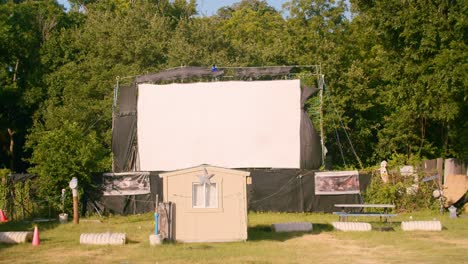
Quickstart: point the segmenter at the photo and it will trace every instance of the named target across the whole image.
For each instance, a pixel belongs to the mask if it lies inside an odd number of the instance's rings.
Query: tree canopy
[[[114,84],[117,76],[130,76],[183,65],[196,66],[216,64],[226,66],[246,66],[320,64],[326,81],[324,129],[328,154],[333,165],[339,167],[371,166],[385,159],[400,157],[404,159],[445,157],[468,158],[467,55],[467,1],[371,1],[351,0],[349,6],[342,0],[290,0],[284,6],[284,12],[275,9],[262,0],[246,0],[220,9],[213,16],[199,16],[196,12],[196,2],[182,0],[102,1],[70,0],[72,8],[68,11],[52,0],[34,1],[0,1],[0,167],[19,172],[29,170],[40,175],[46,185],[53,182],[63,184],[65,177],[78,176],[88,181],[91,174],[111,169],[111,110]]]

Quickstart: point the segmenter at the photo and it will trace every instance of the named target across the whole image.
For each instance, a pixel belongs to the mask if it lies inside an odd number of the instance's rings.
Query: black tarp
[[[321,166],[322,153],[321,149],[320,138],[315,129],[309,117],[306,112],[305,105],[309,97],[318,91],[318,89],[304,86],[303,85],[301,93],[301,109],[300,132],[300,169],[317,169]]]
[[[215,78],[223,76],[226,69],[234,69],[233,76],[232,77],[240,79],[259,79],[259,78],[284,76],[290,74],[294,66],[278,66],[276,67],[243,67],[217,68],[216,69],[204,67],[183,67],[165,70],[160,72],[139,76],[135,79],[137,83],[142,83],[149,82],[153,83],[160,82],[164,82],[180,80],[185,80],[205,78]]]
[[[326,195],[314,195],[315,186],[314,171],[308,170],[284,169],[246,169],[251,172],[252,184],[248,186],[248,200],[249,210],[256,211],[291,212],[330,212],[337,211],[333,204],[344,203],[361,203],[362,199],[360,194]],[[371,175],[367,174],[360,174],[359,177],[361,193],[365,190],[370,182]]]
[[[153,82],[160,82],[180,80],[186,80],[196,78],[204,78],[208,77],[215,78],[224,74],[224,71],[219,69],[215,71],[209,68],[203,67],[183,67],[179,68],[171,69],[151,74],[136,77],[136,83]]]
[[[284,66],[280,67],[253,67],[237,68],[235,77],[244,79],[247,78],[260,78],[268,76],[269,77],[283,76],[289,74],[291,70],[294,67],[288,66]]]
[[[34,174],[26,174],[21,173],[17,174],[10,174],[8,175],[9,179],[9,182],[14,184],[15,183],[19,182],[23,182],[27,180],[35,178],[37,176]]]
[[[315,195],[314,171],[310,170],[288,169],[241,169],[251,172],[252,184],[247,185],[248,210],[253,211],[264,212],[268,211],[275,212],[332,212],[337,210],[333,204],[348,203],[362,203],[361,194],[327,195]],[[120,196],[103,196],[99,203],[102,210],[115,214],[133,214],[144,213],[154,211],[155,199],[157,193],[159,196],[159,201],[162,201],[163,190],[162,179],[158,177],[159,172],[150,172],[151,194],[144,195]],[[365,190],[370,183],[371,175],[359,173],[359,177],[361,193]]]
[[[137,93],[136,84],[129,86],[124,86],[118,87],[117,106],[114,110],[113,117],[112,143],[113,159],[113,172],[125,172],[138,170],[138,164],[137,159],[138,155],[137,144]]]
[[[163,190],[162,179],[159,178],[158,173],[154,172],[151,172],[149,177],[150,181],[150,188],[151,192],[150,194],[136,195],[108,196],[102,196],[97,204],[99,205],[101,211],[108,213],[115,214],[119,214],[123,215],[145,213],[154,211],[155,207],[155,203],[156,195],[160,196],[159,197],[159,201],[161,202],[163,198]]]

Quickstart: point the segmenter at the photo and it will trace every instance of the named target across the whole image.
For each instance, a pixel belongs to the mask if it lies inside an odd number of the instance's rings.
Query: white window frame
[[[193,182],[192,185],[192,208],[205,208],[207,209],[218,208],[219,204],[219,187],[218,183],[214,182],[213,182],[209,184],[214,184],[214,190],[211,195],[215,195],[215,205],[211,206],[207,206],[206,193],[207,190],[206,189],[207,184],[201,184],[197,182]],[[195,186],[199,186],[201,185],[203,186],[203,190],[201,193],[201,194],[203,197],[203,205],[201,206],[195,206]]]

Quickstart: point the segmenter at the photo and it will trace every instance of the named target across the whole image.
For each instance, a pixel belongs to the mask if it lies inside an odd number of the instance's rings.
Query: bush
[[[371,182],[364,194],[364,199],[366,203],[387,204],[395,204],[396,210],[400,212],[407,211],[414,211],[424,209],[438,210],[439,204],[438,199],[433,198],[432,193],[437,188],[437,184],[433,181],[425,182],[421,182],[422,176],[418,176],[418,182],[416,183],[413,176],[404,177],[397,175],[389,175],[389,183],[383,183],[379,174],[374,174],[372,177]],[[413,189],[413,185],[417,185],[417,188]]]
[[[38,175],[38,194],[41,199],[50,201],[55,209],[61,209],[60,197],[62,188],[67,189],[69,182],[73,177],[77,177],[79,182],[79,194],[81,195],[85,192],[92,193],[96,186],[94,186],[93,176],[98,175],[110,168],[110,157],[108,151],[98,140],[95,132],[83,130],[76,123],[72,123],[65,121],[61,127],[56,129],[39,133],[34,137],[30,135],[28,145],[33,151],[30,161],[33,166],[29,171]]]

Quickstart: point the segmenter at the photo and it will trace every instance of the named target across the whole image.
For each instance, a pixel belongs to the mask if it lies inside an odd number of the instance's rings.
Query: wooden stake
[[[73,195],[73,222],[74,224],[78,224],[79,222],[78,203],[78,191],[76,189],[72,189]]]

